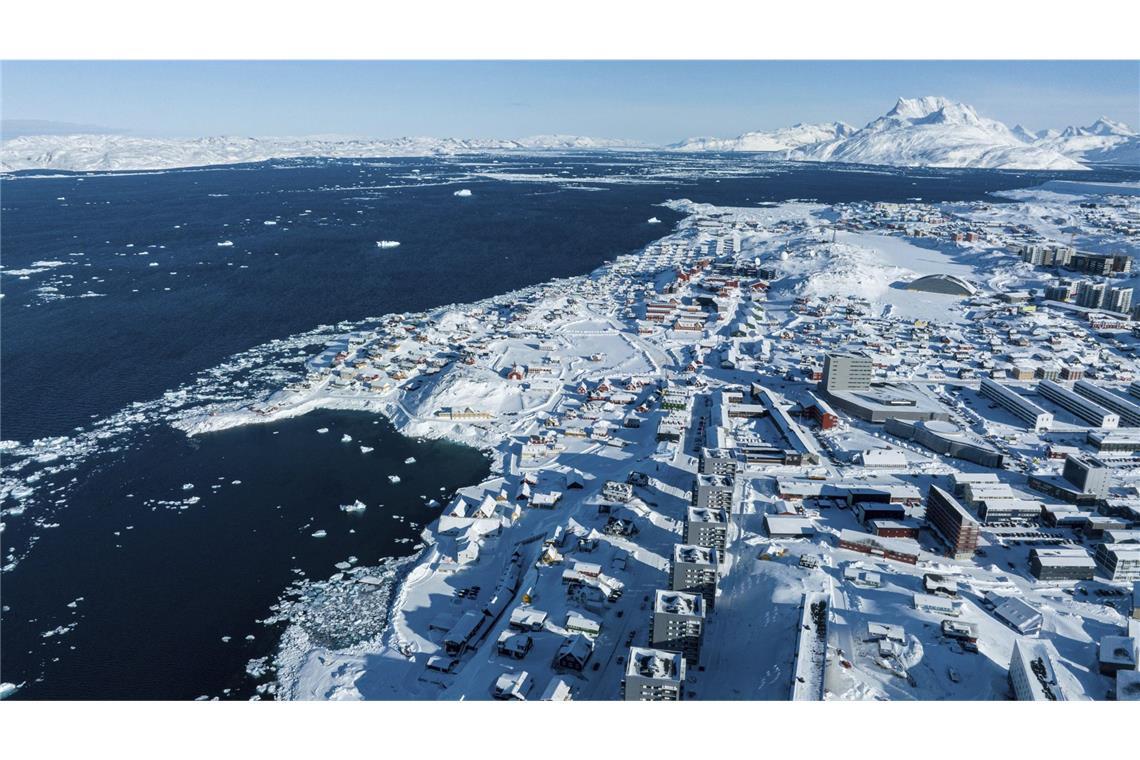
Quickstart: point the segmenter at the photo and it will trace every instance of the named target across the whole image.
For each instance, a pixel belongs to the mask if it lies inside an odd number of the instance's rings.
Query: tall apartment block
[[[695,666],[699,661],[705,618],[705,606],[703,597],[695,594],[665,590],[658,590],[655,596],[650,638],[651,647],[669,651],[680,652],[690,666]]]
[[[731,512],[734,505],[735,483],[733,476],[724,475],[706,474],[701,473],[695,477],[692,495],[692,505],[702,508],[722,508]]]
[[[683,689],[686,670],[686,661],[680,653],[648,648],[631,647],[627,663],[624,684],[624,701],[678,701],[683,699]]]
[[[686,543],[698,546],[715,549],[722,560],[727,541],[727,519],[725,511],[719,508],[703,508],[690,506],[687,511],[684,535]]]
[[[931,485],[927,495],[926,518],[929,524],[950,549],[950,555],[956,559],[972,558],[977,547],[980,530],[979,522],[950,494],[937,486]]]
[[[824,362],[822,383],[826,391],[863,390],[870,388],[873,375],[873,365],[870,357],[852,354],[826,354]]]
[[[708,610],[714,610],[718,579],[718,555],[715,549],[690,544],[676,544],[674,548],[671,577],[671,590],[699,594],[703,597]]]

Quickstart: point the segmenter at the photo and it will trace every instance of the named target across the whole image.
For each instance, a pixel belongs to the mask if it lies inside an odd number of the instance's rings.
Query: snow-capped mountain
[[[1087,127],[1068,127],[1060,131],[1050,131],[1040,135],[1034,145],[1054,150],[1079,161],[1132,164],[1140,164],[1140,135],[1123,123],[1102,117]]]
[[[794,151],[790,157],[798,160],[827,161],[906,166],[1048,170],[1078,170],[1086,168],[1075,160],[1049,147],[1031,144],[1001,122],[979,116],[973,107],[937,96],[911,99],[901,98],[891,110],[848,137]]]
[[[23,136],[4,141],[0,149],[0,171],[43,169],[83,171],[149,170],[255,162],[271,159],[309,157],[372,158],[402,156],[428,156],[501,151],[610,149],[640,147],[634,142],[562,135],[542,135],[519,140],[412,137],[381,139],[337,137],[215,137],[192,139],[172,139],[88,134]]]
[[[733,138],[697,137],[687,139],[669,146],[670,149],[681,151],[736,152],[782,152],[805,146],[828,142],[847,137],[856,130],[852,126],[841,121],[821,124],[799,124],[769,132],[756,131],[748,132]]]
[[[554,134],[556,135],[539,135],[520,139],[516,141],[520,148],[535,150],[594,150],[617,149],[637,149],[646,147],[644,143],[626,140]]]
[[[901,98],[890,111],[858,130],[843,122],[803,124],[767,132],[750,132],[731,138],[700,137],[687,139],[666,148],[684,152],[760,152],[782,159],[946,168],[983,168],[1037,170],[1081,170],[1085,163],[1099,162],[1140,165],[1140,136],[1126,125],[1102,117],[1089,126],[1036,132],[980,116],[971,106],[939,97]],[[0,144],[0,171],[47,169],[79,171],[149,170],[255,162],[278,158],[375,158],[399,156],[429,156],[508,151],[643,149],[650,146],[628,141],[563,135],[542,135],[519,139],[470,139],[415,137],[379,139],[332,136],[303,137],[163,139],[109,134],[45,134],[17,136]]]

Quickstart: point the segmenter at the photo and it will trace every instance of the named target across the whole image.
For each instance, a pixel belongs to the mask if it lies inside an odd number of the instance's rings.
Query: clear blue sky
[[[844,120],[859,126],[888,110],[899,96],[942,95],[974,105],[981,114],[1033,129],[1090,123],[1102,114],[1140,128],[1140,64],[1135,62],[242,62],[8,62],[0,63],[2,116],[7,120],[46,120],[102,126],[135,134],[160,136],[350,134],[383,137],[414,135],[469,137],[517,137],[554,132],[664,143],[695,135],[731,136],[749,130],[776,128],[798,122]]]

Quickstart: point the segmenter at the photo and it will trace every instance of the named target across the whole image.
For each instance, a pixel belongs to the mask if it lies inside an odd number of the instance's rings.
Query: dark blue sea
[[[365,563],[407,555],[434,512],[422,496],[440,498],[487,475],[484,455],[453,444],[407,440],[385,422],[363,414],[329,412],[190,438],[169,427],[169,415],[209,401],[252,397],[283,382],[344,323],[487,297],[557,277],[581,274],[664,235],[679,216],[657,204],[673,198],[737,206],[793,199],[840,201],[996,201],[989,192],[1036,185],[1051,178],[1134,182],[1140,171],[1104,170],[1077,174],[980,171],[895,170],[767,163],[750,157],[643,154],[572,155],[337,161],[298,160],[232,167],[114,175],[10,176],[0,180],[0,434],[5,478],[0,680],[21,685],[16,698],[142,698],[249,697],[254,686],[245,663],[272,652],[274,630],[257,624],[292,580],[327,577],[350,555]],[[336,508],[355,499],[382,506],[354,516]],[[400,241],[399,248],[377,248],[380,240]]]

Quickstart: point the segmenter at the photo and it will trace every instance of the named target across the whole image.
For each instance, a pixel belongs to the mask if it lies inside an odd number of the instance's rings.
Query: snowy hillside
[[[845,138],[795,151],[791,157],[801,160],[828,161],[907,166],[1049,170],[1077,170],[1085,168],[1078,162],[1050,148],[1027,143],[1003,123],[979,116],[971,106],[936,97],[900,99],[888,113]]]
[[[698,137],[690,138],[670,146],[671,149],[682,151],[737,152],[773,152],[788,151],[795,148],[829,142],[846,137],[855,131],[852,126],[843,122],[820,124],[797,124],[791,127],[768,132],[749,132],[733,138]]]
[[[191,139],[173,139],[133,137],[118,135],[42,135],[18,137],[4,142],[0,149],[0,170],[49,169],[82,171],[125,170],[147,170],[254,162],[277,158],[318,157],[368,158],[400,156],[427,156],[490,151],[604,149],[636,147],[632,142],[562,135],[542,135],[519,140],[410,137],[383,140],[339,137],[266,138],[218,137]]]

